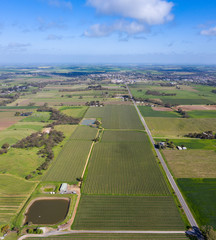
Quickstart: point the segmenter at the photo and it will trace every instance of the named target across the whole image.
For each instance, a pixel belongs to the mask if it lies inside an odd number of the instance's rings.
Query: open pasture
[[[89,108],[86,106],[73,106],[69,107],[65,106],[66,107],[60,107],[59,109],[62,113],[75,118],[82,118],[87,110]]]
[[[182,137],[189,133],[209,131],[214,131],[216,128],[216,121],[213,121],[213,119],[207,119],[203,118],[197,119],[190,118],[192,119],[176,118],[161,118],[146,117],[145,119],[151,132],[154,138],[155,137],[162,137],[171,138]]]
[[[33,148],[29,150],[24,149],[12,148],[7,152],[9,153],[1,155],[0,166],[0,173],[8,174],[12,174],[16,176],[24,178],[26,176],[31,172],[36,170],[37,167],[44,162],[44,159],[39,157],[37,154],[38,150],[37,148]]]
[[[82,195],[75,221],[72,228],[78,230],[184,230],[184,225],[177,208],[171,196],[150,197],[132,196],[134,197],[124,196],[102,196],[94,195],[92,196]]]
[[[50,117],[50,113],[46,112],[34,112],[31,116],[25,117],[27,118],[22,119],[22,122],[48,122],[48,121]]]
[[[95,144],[88,167],[87,177],[86,178],[84,184],[83,192],[87,194],[119,194],[134,195],[138,194],[143,195],[166,195],[170,194],[162,173],[153,153],[148,139],[145,133],[135,132],[105,131],[104,135],[101,142]],[[128,141],[122,140],[125,136],[133,141]],[[110,140],[116,140],[111,142]]]
[[[140,106],[138,107],[143,117],[158,117],[175,118],[180,118],[180,115],[177,113],[173,111],[156,111],[151,108],[152,107],[146,106]]]
[[[23,117],[19,117],[15,116],[15,111],[1,111],[0,109],[0,130],[2,130],[6,129],[12,125],[16,123],[22,119],[23,119]]]
[[[188,238],[183,234],[133,234],[135,233],[131,234],[127,233],[127,234],[112,234],[106,233],[108,234],[87,233],[76,233],[74,234],[58,236],[54,236],[45,238],[45,239],[54,240],[66,240],[71,239],[78,240],[92,240],[96,239],[105,240],[112,240],[116,239],[120,240],[127,239],[133,239],[152,240],[159,240],[157,239],[166,240],[188,240]],[[39,239],[33,238],[26,238],[29,240],[37,240]]]
[[[188,150],[193,149],[211,150],[216,150],[216,139],[168,139],[176,145],[174,146],[179,146],[184,145]],[[156,142],[161,142],[166,140],[166,138],[160,139],[155,139]]]
[[[4,224],[10,223],[10,222],[15,216],[24,202],[27,200],[29,194],[33,189],[35,185],[35,183],[23,180],[20,179],[10,175],[0,174],[0,226]]]
[[[143,130],[143,127],[137,113],[135,108],[131,105],[125,106],[127,105],[116,106],[118,105],[107,105],[103,107],[90,107],[87,112],[85,116],[85,118],[102,118],[102,126],[107,129],[138,129]]]
[[[215,198],[216,200],[216,179],[191,179],[188,178],[184,179],[177,179],[177,182],[187,201],[191,210],[192,210],[195,215],[197,221],[200,226],[207,225],[213,226],[215,229],[216,225],[216,214],[215,216],[216,203]]]
[[[174,150],[163,150],[163,152],[170,168],[172,172],[176,178],[216,178],[216,151],[212,150],[186,150],[182,151]]]

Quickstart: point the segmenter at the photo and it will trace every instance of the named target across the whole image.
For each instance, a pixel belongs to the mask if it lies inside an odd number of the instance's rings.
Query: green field
[[[165,103],[169,103],[175,105],[188,105],[192,104],[196,105],[205,104],[211,104],[216,103],[216,96],[210,91],[214,88],[210,87],[208,87],[193,85],[191,86],[181,85],[179,90],[175,86],[171,87],[163,87],[159,85],[155,85],[139,83],[136,84],[130,85],[130,89],[132,93],[133,96],[137,98],[148,99],[160,99],[165,105]],[[174,96],[167,96],[147,95],[146,92],[148,90],[153,91],[157,91],[161,93],[170,94],[177,94]]]
[[[206,110],[200,111],[202,110],[198,110],[194,111],[191,111],[187,112],[190,118],[216,118],[216,111],[212,110]]]
[[[172,142],[176,145],[174,146],[179,146],[183,145],[189,149],[195,149],[212,150],[216,150],[216,139],[170,139],[168,140]],[[157,142],[165,141],[167,139],[165,138],[161,139],[157,138],[154,140]]]
[[[108,234],[110,233],[104,234],[82,233],[76,234],[77,233],[74,234],[66,235],[51,237],[44,238],[46,239],[53,240],[60,240],[58,239],[65,240],[72,239],[76,240],[80,239],[79,240],[89,239],[87,240],[101,239],[105,240],[116,239],[120,240],[127,239],[133,239],[152,240],[156,240],[160,239],[169,240],[184,240],[189,239],[183,234],[133,234],[135,233],[131,234],[127,233],[128,234]],[[29,240],[38,240],[38,238],[26,238]],[[10,239],[5,239],[8,240]]]
[[[216,128],[216,121],[213,121],[213,119],[204,119],[206,118],[200,119],[196,119],[190,118],[192,119],[174,118],[154,118],[146,117],[145,119],[150,130],[153,136],[154,137],[161,138],[159,137],[172,138],[181,137],[189,133],[209,131],[214,131]]]
[[[60,182],[58,181],[71,182],[76,183],[76,179],[80,177],[82,174],[92,143],[92,139],[96,136],[97,130],[92,128],[83,126],[78,126],[75,130],[68,141],[63,148],[57,158],[52,164],[48,171],[43,178],[43,181],[53,181]]]
[[[89,194],[130,194],[153,195],[165,195],[169,194],[169,191],[161,171],[153,153],[148,138],[144,132],[136,132],[130,131],[126,132],[122,131],[105,131],[101,142],[95,144],[88,167],[88,171],[84,186],[83,192]]]
[[[29,172],[35,171],[38,166],[44,162],[44,159],[39,157],[37,154],[38,150],[37,148],[27,149],[29,150],[24,149],[12,148],[7,152],[9,153],[1,155],[0,166],[0,173],[7,174],[12,174],[23,178],[29,174],[31,173]]]
[[[102,118],[102,126],[107,129],[139,129],[143,130],[143,127],[137,113],[133,105],[126,106],[124,105],[117,106],[119,105],[108,105],[99,108],[95,107],[90,107],[87,112],[85,116],[85,118]]]
[[[82,118],[87,110],[89,108],[86,106],[78,106],[68,107],[64,106],[66,107],[61,107],[59,110],[63,113],[67,115],[71,116],[75,118]]]
[[[168,196],[158,197],[142,197],[110,196],[89,196],[83,195],[81,198],[77,214],[72,228],[78,230],[184,230],[184,225],[177,208],[174,202],[172,197]]]
[[[46,112],[34,112],[32,115],[27,117],[22,120],[22,122],[48,122],[48,121],[50,117],[50,113]]]
[[[0,174],[0,226],[8,223],[12,220],[20,209],[20,208],[24,203],[27,199],[30,193],[33,189],[35,185],[35,183],[29,182],[16,177],[10,175]]]
[[[195,215],[197,221],[200,226],[205,225],[210,225],[214,227],[215,229],[216,225],[216,214],[215,216],[216,203],[215,198],[216,200],[216,179],[177,179],[177,182],[187,201],[190,207]]]
[[[181,116],[177,113],[173,111],[156,111],[151,108],[152,107],[144,106],[140,106],[138,107],[143,117],[158,117],[175,118],[180,118]]]
[[[70,139],[75,140],[86,140],[90,141],[95,138],[96,135],[98,130],[95,128],[87,126],[78,126],[74,132],[71,136]]]

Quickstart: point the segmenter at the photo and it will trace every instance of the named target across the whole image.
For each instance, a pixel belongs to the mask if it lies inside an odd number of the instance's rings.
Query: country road
[[[175,181],[166,164],[160,152],[156,147],[155,149],[156,153],[160,161],[168,179],[179,201],[189,221],[191,226],[195,226],[198,227],[198,225],[189,208],[180,191]],[[141,121],[144,126],[152,144],[155,146],[155,142],[149,129],[145,121],[145,120],[141,114],[134,100],[132,99],[134,105],[137,111]],[[128,91],[131,98],[133,97],[130,90],[128,86],[126,85]]]

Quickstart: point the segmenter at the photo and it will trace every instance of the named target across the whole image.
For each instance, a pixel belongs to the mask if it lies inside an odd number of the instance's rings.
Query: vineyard
[[[89,127],[77,127],[73,134],[71,136],[70,140],[66,144],[46,174],[43,179],[43,181],[57,181],[55,182],[62,181],[71,182],[75,183],[77,178],[81,177],[84,168],[92,143],[92,139],[96,136],[97,130]]]
[[[117,131],[105,131],[101,142],[95,145],[89,164],[87,177],[84,186],[83,192],[87,194],[126,194],[157,195],[165,195],[169,194],[169,191],[163,176],[156,161],[145,133],[128,131],[129,132]],[[105,142],[108,140],[115,140],[112,142]],[[127,141],[131,139],[131,142]]]
[[[77,216],[73,225],[73,228],[77,230],[81,229],[83,230],[87,229],[98,230],[184,230],[184,225],[182,221],[178,211],[172,197],[168,196],[160,197],[142,197],[110,196],[88,196],[84,195],[81,199],[78,211]]]
[[[24,180],[22,180],[18,178],[6,175],[0,175],[0,225],[6,224],[8,222],[14,217],[24,202],[27,200],[29,192],[34,188],[35,184],[35,183],[28,182]]]
[[[85,116],[85,118],[102,118],[102,126],[107,129],[139,129],[143,130],[143,126],[142,125],[135,109],[134,106],[130,105],[119,105],[121,106],[115,105],[106,105],[106,106],[99,108],[94,107],[90,107]]]
[[[67,240],[71,239],[78,240],[86,240],[86,239],[90,240],[99,239],[108,240],[112,240],[116,239],[119,240],[128,239],[132,239],[153,240],[159,240],[157,239],[164,240],[184,240],[189,239],[183,234],[133,234],[135,233],[131,234],[127,233],[128,234],[116,234],[110,233],[106,234],[94,233],[81,233],[77,234],[75,233],[70,235],[54,236],[45,238],[45,239],[54,240]],[[29,240],[39,240],[36,238],[26,238]]]

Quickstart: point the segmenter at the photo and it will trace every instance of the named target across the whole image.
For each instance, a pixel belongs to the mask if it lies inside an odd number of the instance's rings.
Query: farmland
[[[66,107],[60,107],[59,110],[63,113],[67,115],[71,116],[75,118],[82,118],[87,110],[89,108],[85,106],[78,106],[68,107],[64,106]]]
[[[158,117],[175,118],[179,118],[180,116],[179,114],[173,111],[156,111],[151,108],[152,107],[144,106],[139,106],[139,109],[141,113],[144,117]]]
[[[85,116],[85,118],[101,118],[102,120],[102,126],[107,129],[139,129],[143,130],[143,127],[140,121],[135,109],[132,105],[127,106],[123,105],[117,106],[119,105],[107,105],[104,107],[98,108],[94,107],[90,107]]]
[[[174,146],[179,146],[183,145],[188,149],[194,149],[211,150],[215,150],[216,148],[216,139],[169,139],[169,141],[174,143],[176,145]],[[155,141],[158,142],[165,141],[165,139],[160,139],[156,138]]]
[[[165,104],[167,103],[175,105],[187,105],[194,104],[192,105],[207,104],[212,104],[216,102],[215,95],[211,92],[212,88],[210,87],[203,88],[203,86],[180,86],[180,88],[176,88],[175,86],[171,87],[164,87],[159,85],[143,84],[133,84],[135,85],[130,85],[130,89],[134,97],[138,98],[147,99],[159,99]],[[147,94],[145,93],[149,90],[152,91],[156,91],[160,93],[169,94],[175,94],[172,96],[166,95],[158,95],[160,96]]]
[[[154,137],[161,137],[172,138],[181,137],[191,132],[202,132],[216,129],[216,122],[211,119],[202,118],[198,119],[192,119],[194,118],[189,119],[179,118],[154,118],[146,117],[145,119],[151,132]]]
[[[215,214],[216,202],[215,200],[216,196],[216,179],[191,179],[185,178],[187,179],[177,179],[177,183],[178,183],[190,207],[194,213],[198,222],[201,226],[204,225],[210,225],[214,227],[215,229],[216,225],[216,218]]]
[[[82,196],[78,211],[77,216],[73,225],[73,229],[112,230],[182,230],[184,229],[184,225],[175,204],[171,196],[163,197],[137,197],[115,196],[87,196]]]
[[[83,193],[94,194],[132,194],[155,195],[166,195],[170,193],[167,186],[157,162],[156,161],[145,133],[137,132],[105,131],[104,135],[101,142],[96,144],[93,151],[89,164],[87,177],[84,186]]]
[[[189,239],[183,234],[133,234],[135,233],[131,234],[127,233],[128,234],[100,234],[94,233],[96,234],[90,233],[81,233],[77,234],[75,233],[70,235],[54,236],[56,237],[53,236],[45,238],[45,239],[54,240],[66,240],[70,239],[79,240],[77,239],[82,240],[86,239],[91,240],[98,239],[107,240],[116,239],[120,240],[127,239],[133,239],[152,240],[156,240],[160,239],[169,240],[184,240]],[[39,239],[33,238],[26,238],[29,240],[37,240]]]
[[[181,151],[163,150],[163,152],[170,167],[173,173],[176,178],[216,178],[216,152],[213,150],[193,150]]]
[[[203,110],[202,112],[201,110],[197,110],[195,111],[189,111],[188,114],[190,118],[216,118],[216,111],[211,110],[213,111]]]
[[[60,182],[60,181],[76,183],[78,178],[81,176],[92,144],[92,139],[96,136],[97,130],[89,127],[78,127],[71,136],[70,138],[59,154],[56,160],[55,160],[43,179],[43,181],[53,181]]]
[[[26,181],[16,177],[10,175],[0,174],[0,226],[9,222],[14,218],[16,214],[27,199],[30,193],[33,189],[35,185],[35,183],[29,182]]]

